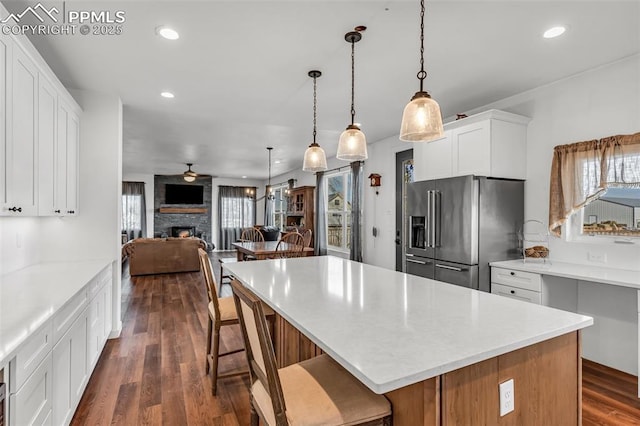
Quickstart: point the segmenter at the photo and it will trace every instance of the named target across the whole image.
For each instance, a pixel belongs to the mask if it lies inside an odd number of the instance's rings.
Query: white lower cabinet
[[[52,425],[56,426],[69,424],[79,403],[90,376],[109,335],[111,322],[111,266],[108,266],[71,298],[35,333],[18,350],[14,359],[9,363],[10,367],[9,426]]]
[[[71,327],[58,342],[54,348],[52,356],[53,364],[53,425],[64,425],[69,423],[74,413],[76,407],[81,397],[88,378],[87,353],[89,345],[87,341],[88,329],[88,308],[86,308],[75,321]]]
[[[491,267],[491,293],[529,302],[538,304],[542,304],[542,281],[540,275],[527,272],[495,267]]]
[[[52,425],[52,358],[50,352],[16,393],[10,395],[9,402],[11,408],[9,423],[11,425],[25,426],[36,425]]]

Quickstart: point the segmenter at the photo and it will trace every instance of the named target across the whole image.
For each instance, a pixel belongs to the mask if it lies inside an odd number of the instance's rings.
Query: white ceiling
[[[127,18],[120,36],[37,36],[31,40],[66,86],[119,94],[124,105],[124,172],[166,174],[183,172],[186,162],[193,162],[195,171],[227,177],[267,178],[267,146],[274,146],[273,176],[301,167],[303,152],[312,139],[312,81],[306,74],[312,68],[324,72],[318,80],[318,141],[330,157],[335,155],[339,135],[349,122],[350,82],[350,47],[343,35],[358,24],[369,27],[356,47],[356,117],[370,143],[397,134],[403,107],[418,88],[419,1],[182,1],[68,2],[68,7],[91,10],[124,10]],[[640,52],[640,1],[427,1],[426,32],[426,87],[441,106],[443,116],[448,117],[612,61]],[[158,25],[170,25],[180,32],[180,40],[170,42],[154,34]],[[557,23],[569,27],[565,35],[556,39],[542,39],[542,32]],[[161,91],[170,90],[177,96],[170,101],[159,96]],[[11,12],[25,5],[8,3]]]

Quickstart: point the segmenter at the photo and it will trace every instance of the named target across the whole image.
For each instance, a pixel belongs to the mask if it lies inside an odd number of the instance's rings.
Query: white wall
[[[121,276],[120,249],[121,245],[120,238],[122,163],[122,105],[118,96],[89,91],[70,91],[84,111],[81,117],[79,157],[79,204],[78,215],[74,217],[52,218],[39,218],[39,232],[40,260],[44,262],[101,259],[110,259],[113,264],[113,329],[115,334],[121,330],[120,314]]]
[[[525,219],[535,219],[548,223],[549,180],[552,156],[554,146],[620,134],[632,134],[640,131],[640,54],[497,102],[468,112],[470,114],[493,108],[505,110],[533,118],[528,127],[527,142],[527,179],[525,185]],[[572,242],[552,237],[550,247],[551,260],[588,264],[587,253],[594,250],[607,254],[607,262],[605,266],[626,269],[640,270],[640,244],[623,245],[595,238],[590,242]]]
[[[39,218],[5,217],[0,217],[0,276],[39,262],[40,258],[39,229]]]
[[[122,181],[133,182],[144,182],[145,186],[146,219],[146,237],[154,237],[154,175],[150,174],[123,173]]]

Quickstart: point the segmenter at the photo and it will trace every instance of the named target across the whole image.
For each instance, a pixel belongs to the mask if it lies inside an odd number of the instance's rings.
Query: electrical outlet
[[[603,264],[607,262],[607,258],[606,253],[599,251],[589,251],[587,254],[588,261],[595,263],[603,263]]]
[[[503,416],[515,410],[514,379],[510,379],[500,384],[499,383],[500,404],[500,416]]]

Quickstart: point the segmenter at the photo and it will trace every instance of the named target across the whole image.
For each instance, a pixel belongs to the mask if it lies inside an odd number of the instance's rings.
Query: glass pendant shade
[[[412,142],[427,142],[442,138],[444,134],[440,108],[437,102],[431,98],[427,92],[418,92],[406,106],[403,114],[400,132],[400,140]]]
[[[189,175],[185,174],[183,177],[183,179],[187,182],[194,182],[196,180],[196,176]]]
[[[314,172],[322,171],[327,170],[327,165],[326,156],[324,150],[316,143],[312,143],[307,149],[304,154],[303,167],[303,171]]]
[[[345,131],[340,136],[336,158],[347,161],[360,161],[368,159],[366,140],[364,133],[356,125],[349,125]]]

